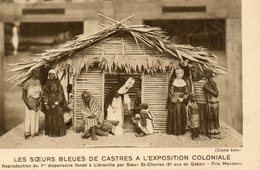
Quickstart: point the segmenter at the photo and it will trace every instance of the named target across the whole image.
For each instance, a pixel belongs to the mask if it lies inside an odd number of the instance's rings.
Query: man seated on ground
[[[137,131],[136,135],[137,137],[141,137],[146,135],[153,134],[153,130],[154,126],[153,121],[153,115],[148,108],[148,104],[144,103],[143,102],[140,106],[141,109],[140,114],[140,119],[139,117],[135,117],[132,121],[134,125],[135,126]]]
[[[84,91],[82,94],[82,101],[83,99],[82,105],[81,112],[83,116],[84,125],[84,129],[82,138],[86,138],[87,140],[90,136],[92,139],[93,140],[97,140],[97,139],[96,135],[103,136],[110,136],[115,134],[116,132],[116,125],[118,124],[118,120],[117,122],[105,120],[102,120],[101,115],[102,114],[101,107],[97,100],[88,92]]]
[[[84,126],[84,133],[82,137],[85,138],[89,138],[91,135],[91,139],[93,140],[97,140],[96,133],[97,126],[101,124],[102,120],[101,119],[101,113],[102,115],[101,107],[99,103],[89,92],[85,91],[83,91],[82,96],[82,103],[81,112],[83,116]]]

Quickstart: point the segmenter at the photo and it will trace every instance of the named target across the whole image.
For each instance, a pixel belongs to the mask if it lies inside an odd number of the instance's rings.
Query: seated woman
[[[153,134],[154,123],[153,122],[153,115],[148,108],[148,104],[144,103],[143,102],[140,106],[141,109],[140,114],[140,118],[138,117],[134,118],[133,123],[135,126],[137,130],[137,134],[136,135],[137,137],[141,137],[146,135]]]
[[[134,79],[130,77],[126,80],[121,80],[118,85],[114,87],[110,90],[106,96],[104,106],[105,115],[105,119],[111,122],[115,123],[117,122],[116,132],[115,135],[119,136],[123,134],[123,129],[122,129],[124,122],[124,113],[123,102],[128,105],[128,110],[132,109],[131,108],[130,106],[131,100],[128,94],[129,89],[134,85],[135,79]]]

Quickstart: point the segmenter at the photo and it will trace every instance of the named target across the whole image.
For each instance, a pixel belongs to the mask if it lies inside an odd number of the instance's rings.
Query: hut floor
[[[66,136],[62,137],[49,137],[44,135],[43,130],[40,135],[30,139],[25,140],[23,136],[23,123],[19,125],[0,137],[0,148],[65,148],[116,148],[120,147],[125,148],[142,148],[149,147],[156,148],[161,147],[178,148],[201,147],[242,147],[242,135],[229,126],[223,122],[221,122],[221,131],[222,139],[208,139],[204,136],[200,136],[197,140],[192,140],[189,132],[182,136],[178,136],[168,135],[165,133],[155,133],[155,134],[143,137],[135,137],[134,133],[128,130],[125,131],[123,136],[118,136],[104,137],[98,136],[98,141],[93,141],[90,139],[82,139],[81,137],[82,133],[75,133],[72,128],[68,129]]]

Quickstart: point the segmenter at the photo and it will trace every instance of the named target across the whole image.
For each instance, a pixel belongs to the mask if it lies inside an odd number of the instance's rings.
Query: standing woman
[[[45,135],[52,136],[50,137],[64,136],[66,133],[64,119],[63,110],[66,104],[62,87],[57,77],[55,70],[50,70],[48,74],[48,78],[46,82],[46,84],[43,88],[43,92],[42,101],[43,102],[42,111],[45,115]]]
[[[24,126],[24,135],[25,139],[28,139],[29,136],[33,137],[38,135],[39,125],[39,117],[40,103],[41,99],[40,97],[41,89],[42,87],[39,78],[38,80],[39,74],[39,69],[33,69],[32,72],[30,79],[23,83],[23,89],[22,98],[26,106]]]
[[[183,80],[184,70],[178,67],[175,71],[176,77],[172,82],[170,85],[169,97],[168,104],[168,109],[167,128],[167,134],[180,135],[182,135],[186,133],[187,118],[186,115],[186,106],[184,101],[187,99],[188,93],[187,83]]]

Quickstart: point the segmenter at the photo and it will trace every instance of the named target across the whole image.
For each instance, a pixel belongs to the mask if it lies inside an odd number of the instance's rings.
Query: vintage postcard
[[[258,123],[260,118],[257,100],[259,72],[258,45],[260,34],[257,21],[259,15],[260,1],[254,0],[249,1],[177,0],[61,0],[1,0],[0,5],[0,101],[0,169],[130,169],[260,169],[260,157],[258,144],[260,141]]]

